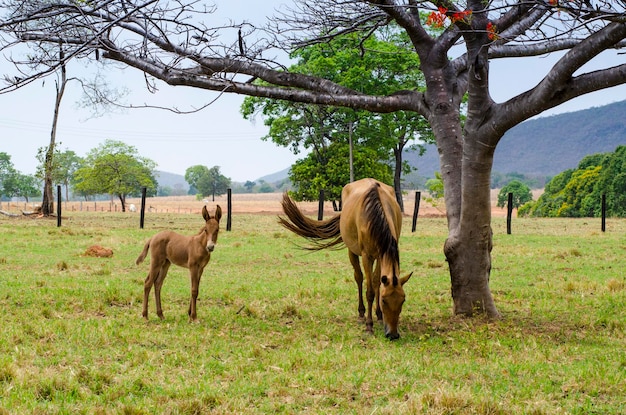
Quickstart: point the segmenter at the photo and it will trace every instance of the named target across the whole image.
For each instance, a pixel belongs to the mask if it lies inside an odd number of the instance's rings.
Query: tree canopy
[[[29,197],[36,197],[41,195],[41,192],[38,188],[38,182],[36,177],[30,175],[26,175],[16,170],[11,160],[11,156],[4,152],[0,152],[0,196],[10,197],[23,197],[28,203]]]
[[[525,211],[526,214],[538,217],[600,217],[602,210],[602,194],[606,196],[606,215],[612,216],[626,217],[626,146],[620,146],[612,153],[604,153],[591,155],[583,158],[576,169],[569,169],[557,175],[546,185],[544,193],[540,196],[536,203],[531,204]]]
[[[115,196],[120,200],[122,211],[126,211],[126,196],[140,196],[144,186],[149,194],[155,194],[157,187],[157,182],[153,175],[156,162],[138,155],[136,148],[119,141],[107,140],[102,144],[87,154],[81,167],[77,169],[74,175],[75,183],[74,187],[76,191],[84,195],[110,194]]]
[[[199,165],[188,167],[185,173],[185,180],[190,184],[190,192],[196,192],[203,197],[210,196],[214,199],[216,195],[218,196],[226,193],[231,184],[231,180],[221,174],[219,166],[210,167]]]
[[[518,208],[528,202],[532,201],[532,194],[530,188],[525,184],[518,180],[513,180],[503,187],[501,189],[498,195],[497,202],[497,207],[503,207],[508,204],[508,194],[511,193],[512,195],[512,208]]]
[[[489,288],[492,247],[490,181],[494,152],[504,133],[519,123],[577,97],[626,83],[626,63],[608,64],[595,58],[608,54],[618,58],[614,51],[626,45],[626,3],[622,0],[497,0],[432,1],[410,0],[295,0],[279,11],[263,27],[239,22],[212,25],[211,12],[203,2],[176,2],[153,0],[95,0],[69,3],[61,0],[2,0],[6,12],[0,20],[0,48],[7,57],[14,51],[15,73],[6,75],[3,91],[10,91],[49,75],[52,57],[43,53],[45,45],[62,43],[68,47],[60,66],[70,59],[113,61],[145,72],[149,87],[156,89],[159,80],[171,85],[303,103],[364,110],[382,114],[405,111],[427,118],[434,135],[439,155],[448,228],[444,249],[450,275],[454,313],[470,316],[478,312],[497,319],[500,315]],[[397,89],[378,94],[364,92],[324,76],[293,72],[275,57],[353,33],[364,43],[378,29],[393,24],[406,33],[412,52],[418,56],[426,88]],[[538,57],[550,54],[557,57],[555,62],[534,61],[533,70],[541,78],[525,90],[512,92],[501,102],[494,101],[490,83],[493,60]],[[24,42],[30,46],[27,54],[20,53]],[[462,116],[466,101],[466,119]]]
[[[285,101],[254,97],[247,97],[240,110],[246,119],[261,113],[270,133],[263,139],[270,139],[278,145],[290,147],[296,155],[303,149],[310,150],[307,161],[300,160],[300,166],[319,164],[319,168],[299,169],[298,175],[291,169],[290,178],[295,187],[293,194],[296,199],[317,200],[320,189],[326,191],[325,195],[331,199],[338,199],[343,186],[350,181],[366,177],[372,177],[391,184],[386,168],[370,166],[365,171],[349,163],[349,156],[343,163],[331,154],[336,148],[345,147],[351,143],[355,154],[367,147],[371,162],[391,166],[393,172],[392,179],[400,204],[402,200],[400,186],[402,172],[411,170],[402,160],[402,152],[406,149],[413,149],[419,145],[407,146],[410,141],[419,138],[427,142],[433,142],[427,121],[417,113],[404,111],[382,114],[359,110],[291,103]],[[297,62],[288,69],[292,72],[323,77],[360,92],[376,95],[383,95],[410,88],[424,88],[423,74],[419,70],[419,57],[410,50],[410,38],[396,26],[389,26],[375,32],[364,40],[353,33],[333,38],[324,43],[309,45],[295,51],[290,57]],[[349,174],[341,174],[341,167]],[[333,162],[334,167],[325,165]],[[378,170],[383,175],[377,176]],[[323,185],[327,188],[317,188]]]

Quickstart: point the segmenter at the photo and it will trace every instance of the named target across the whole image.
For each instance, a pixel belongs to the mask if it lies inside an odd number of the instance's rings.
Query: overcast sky
[[[303,154],[293,155],[289,150],[261,140],[268,133],[260,118],[254,123],[243,119],[239,111],[243,97],[227,93],[203,111],[190,115],[178,115],[167,111],[154,109],[134,109],[90,119],[90,111],[78,108],[77,102],[80,96],[78,83],[70,83],[61,108],[57,137],[62,150],[69,149],[82,156],[108,139],[120,140],[135,147],[141,155],[156,161],[158,170],[181,174],[192,165],[220,166],[222,174],[238,182],[251,180],[286,169]],[[37,163],[37,149],[49,144],[55,94],[53,77],[44,82],[38,82],[12,93],[0,95],[0,151],[9,154],[16,169],[26,174],[34,174]],[[112,83],[132,90],[132,95],[125,100],[135,105],[152,104],[188,109],[203,105],[217,97],[216,93],[183,87],[169,87],[161,82],[157,95],[148,94],[144,87],[142,74],[136,69],[117,70],[108,77]],[[492,97],[497,101],[503,101],[532,86],[543,77],[556,57],[519,61],[504,64],[493,62],[491,68]],[[218,0],[221,14],[215,18],[226,24],[228,18],[260,22],[285,0],[266,0],[262,2],[239,0]],[[626,99],[626,87],[619,87],[578,98],[551,111],[547,114],[566,112],[602,105]],[[0,57],[0,75],[11,71],[4,59]],[[604,58],[616,63],[625,61],[624,54]],[[70,70],[82,71],[78,66]]]

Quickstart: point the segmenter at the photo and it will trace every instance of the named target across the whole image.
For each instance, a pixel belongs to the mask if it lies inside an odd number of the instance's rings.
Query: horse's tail
[[[139,265],[144,260],[147,255],[150,245],[151,239],[149,239],[145,244],[143,250],[136,260],[136,265]]]
[[[332,247],[339,248],[343,241],[340,232],[340,214],[326,220],[320,221],[316,221],[305,216],[298,208],[293,200],[284,192],[282,203],[283,211],[288,218],[279,217],[279,223],[284,227],[296,234],[305,238],[312,242],[315,245],[305,248],[311,250],[319,250]]]

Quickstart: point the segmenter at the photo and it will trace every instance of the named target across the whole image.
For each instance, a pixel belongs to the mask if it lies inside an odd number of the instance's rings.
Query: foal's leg
[[[363,273],[359,261],[359,257],[355,254],[348,250],[349,258],[350,262],[354,270],[354,278],[356,282],[358,290],[358,306],[359,318],[364,318],[365,312],[365,308],[363,300]]]
[[[374,259],[369,256],[366,253],[363,257],[363,267],[365,272],[366,282],[366,296],[368,304],[367,309],[366,326],[366,330],[371,333],[373,333],[373,328],[372,307],[375,297],[375,293],[373,283],[373,276],[372,274]]]
[[[143,310],[142,314],[145,319],[148,319],[148,310],[149,294],[151,289],[155,282],[158,278],[160,270],[160,266],[152,257],[151,260],[149,272],[144,282],[144,289]]]
[[[195,266],[189,268],[190,273],[191,285],[191,295],[189,307],[188,312],[190,322],[196,321],[197,317],[196,304],[199,291],[199,285],[203,269],[199,267]]]
[[[161,303],[161,290],[163,283],[168,271],[171,264],[170,260],[166,260],[160,268],[158,275],[154,283],[155,295],[156,307],[157,311],[157,315],[160,319],[164,319]]]
[[[144,282],[144,289],[143,308],[142,315],[147,321],[148,317],[148,309],[149,293],[151,289],[154,282],[154,279],[152,270],[151,268]]]

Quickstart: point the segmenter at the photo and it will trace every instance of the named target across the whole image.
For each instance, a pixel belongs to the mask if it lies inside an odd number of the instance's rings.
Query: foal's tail
[[[296,234],[305,238],[312,242],[315,245],[305,248],[311,250],[319,250],[327,248],[335,247],[339,248],[343,242],[340,232],[340,214],[326,220],[318,221],[306,217],[298,208],[292,199],[284,192],[282,203],[283,211],[288,218],[279,217],[279,223],[284,227]]]
[[[149,239],[145,244],[143,250],[136,260],[136,264],[138,265],[139,264],[144,260],[147,255],[150,245],[151,239]]]

